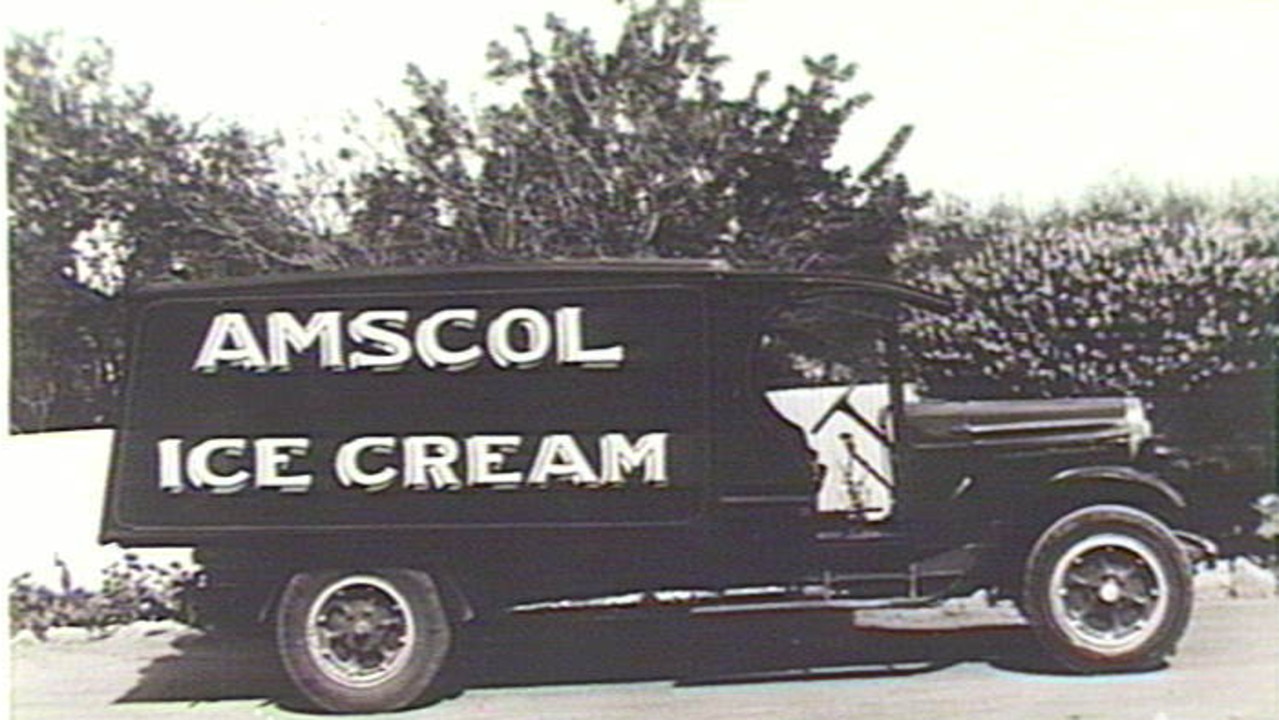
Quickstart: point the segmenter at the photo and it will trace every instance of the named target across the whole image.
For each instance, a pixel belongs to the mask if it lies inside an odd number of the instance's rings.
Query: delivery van
[[[532,608],[589,607],[589,600],[640,591],[694,617],[921,606],[980,589],[1017,602],[1048,657],[1077,672],[1119,671],[1156,666],[1174,651],[1192,607],[1188,558],[1212,545],[1184,530],[1184,494],[1144,462],[1152,430],[1140,399],[1119,397],[1004,401],[930,398],[900,337],[901,324],[927,322],[949,312],[949,300],[891,282],[837,275],[750,271],[711,262],[596,262],[297,275],[160,286],[138,293],[133,301],[125,408],[114,451],[101,539],[127,546],[192,546],[207,575],[199,615],[213,626],[255,626],[274,633],[283,665],[302,696],[321,709],[343,712],[399,709],[436,696],[467,628]]]

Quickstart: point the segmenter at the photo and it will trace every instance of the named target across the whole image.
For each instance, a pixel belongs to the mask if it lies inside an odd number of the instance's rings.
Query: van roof
[[[492,289],[495,281],[508,288],[528,288],[550,284],[559,287],[613,285],[629,286],[670,283],[692,285],[722,284],[809,288],[816,292],[863,291],[879,292],[919,306],[939,310],[951,308],[951,302],[942,296],[890,280],[847,273],[781,271],[770,269],[738,268],[722,260],[644,259],[634,260],[600,259],[466,265],[371,268],[249,276],[203,281],[163,281],[144,286],[134,296],[140,299],[158,299],[162,297],[207,297],[301,291],[342,293],[366,291],[372,286],[381,289],[406,289],[459,290]]]

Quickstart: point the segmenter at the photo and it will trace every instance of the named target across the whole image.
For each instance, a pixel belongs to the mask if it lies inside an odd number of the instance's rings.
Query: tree
[[[545,25],[550,44],[541,47],[531,32],[520,27],[518,50],[494,42],[488,50],[493,81],[520,86],[517,102],[491,105],[471,119],[449,100],[447,87],[410,65],[406,81],[416,107],[389,111],[402,143],[403,157],[363,174],[353,186],[352,241],[344,250],[347,261],[392,264],[405,261],[445,263],[571,257],[722,258],[789,268],[836,267],[883,273],[889,246],[904,235],[906,213],[923,202],[890,167],[911,131],[902,127],[875,162],[860,173],[828,166],[846,122],[871,100],[869,95],[842,95],[856,70],[833,56],[805,60],[808,85],[786,87],[784,100],[770,108],[761,97],[770,77],[761,72],[745,97],[731,98],[716,75],[728,59],[713,52],[715,29],[705,22],[698,1],[663,2],[631,7],[615,47],[603,51],[590,33],[551,15]]]
[[[66,58],[56,37],[13,37],[6,49],[10,264],[12,323],[12,423],[21,430],[101,424],[110,416],[123,367],[122,320],[118,299],[140,283],[170,276],[170,269],[180,267],[188,277],[214,277],[316,265],[315,241],[305,226],[285,211],[278,188],[271,183],[270,147],[234,126],[207,131],[153,107],[148,88],[118,87],[112,82],[112,54],[100,44]]]
[[[1015,395],[1180,394],[1239,375],[1272,373],[1279,328],[1274,298],[1279,294],[1279,208],[1271,191],[1218,201],[1199,196],[1171,194],[1161,197],[1135,186],[1096,192],[1076,207],[1061,207],[1035,214],[997,208],[987,213],[949,218],[942,226],[926,225],[897,250],[898,271],[904,279],[958,299],[960,309],[947,319],[930,318],[914,325],[915,354],[926,358],[925,371],[937,385],[983,379],[985,385]]]

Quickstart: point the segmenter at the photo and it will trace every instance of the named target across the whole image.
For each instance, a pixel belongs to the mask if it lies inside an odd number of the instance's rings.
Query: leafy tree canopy
[[[352,193],[352,232],[347,262],[399,263],[406,259],[444,263],[567,257],[719,257],[780,267],[828,267],[884,272],[888,247],[904,233],[906,212],[922,202],[890,167],[911,129],[899,129],[875,162],[860,172],[831,166],[832,152],[849,118],[871,100],[869,94],[845,95],[856,69],[832,55],[804,60],[807,85],[786,87],[783,100],[771,106],[761,97],[770,77],[762,71],[744,97],[731,97],[717,75],[728,59],[714,52],[715,33],[695,0],[675,4],[663,1],[630,10],[615,46],[602,49],[592,34],[551,15],[545,24],[547,43],[520,27],[516,48],[494,42],[488,50],[492,80],[518,88],[518,101],[490,105],[471,118],[449,99],[447,86],[410,65],[406,81],[416,106],[389,111],[404,153],[360,177]]]
[[[165,276],[178,265],[189,275],[210,277],[268,271],[306,265],[305,251],[311,243],[305,226],[288,213],[277,188],[271,181],[269,146],[234,125],[209,131],[153,107],[148,88],[120,87],[112,81],[112,54],[100,44],[69,57],[61,54],[58,37],[16,37],[6,46],[7,147],[13,366],[13,424],[20,429],[100,423],[109,416],[122,358],[120,312],[113,300],[139,283]]]

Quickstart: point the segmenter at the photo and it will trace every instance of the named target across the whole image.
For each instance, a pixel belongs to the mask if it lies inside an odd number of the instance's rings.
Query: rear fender
[[[411,569],[421,572],[428,572],[440,591],[442,601],[450,618],[464,624],[476,620],[479,615],[479,611],[471,598],[454,578],[453,574],[438,568],[411,568],[400,562],[391,561],[384,563],[372,563],[369,567],[383,565],[390,568]],[[271,585],[270,590],[258,608],[256,617],[259,622],[269,622],[277,611],[285,586],[293,573],[282,573]],[[332,568],[345,567],[352,570],[364,566],[344,563],[334,563]],[[295,572],[324,570],[325,567],[298,567]]]

